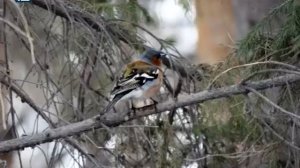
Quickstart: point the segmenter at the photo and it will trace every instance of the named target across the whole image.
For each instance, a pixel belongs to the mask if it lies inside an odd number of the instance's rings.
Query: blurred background
[[[230,67],[266,61],[279,61],[283,63],[299,66],[300,27],[299,2],[295,0],[111,0],[34,0],[28,3],[18,3],[12,0],[0,0],[0,57],[1,69],[5,79],[1,86],[1,141],[42,132],[50,128],[84,120],[98,114],[105,106],[109,99],[109,91],[121,68],[142,52],[144,45],[165,51],[179,67],[167,67],[166,75],[174,87],[182,80],[181,93],[187,94],[205,90],[218,75]],[[2,154],[0,158],[7,167],[143,167],[182,167],[186,168],[229,167],[261,168],[272,167],[300,167],[299,147],[300,143],[299,121],[264,102],[254,94],[215,100],[135,120],[108,131],[103,128],[71,138],[77,146],[61,139],[22,150]],[[299,84],[269,89],[263,93],[266,97],[295,114],[299,113]],[[262,65],[255,67],[238,68],[218,78],[212,87],[220,87],[238,83],[255,72],[270,69],[282,68],[277,65]],[[282,71],[255,76],[255,80],[282,75]],[[179,72],[183,66],[185,73]]]

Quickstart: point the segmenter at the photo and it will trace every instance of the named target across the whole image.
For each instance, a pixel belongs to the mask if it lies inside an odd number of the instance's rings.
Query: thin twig
[[[300,116],[286,110],[273,102],[265,96],[260,93],[255,89],[247,86],[245,86],[245,88],[261,98],[266,102],[275,108],[284,113],[291,116],[296,118],[299,119],[300,119]]]
[[[29,106],[35,110],[45,121],[49,124],[51,128],[55,128],[56,126],[56,125],[43,111],[43,109],[39,108],[31,98],[24,92],[13,83],[12,82],[10,83],[4,78],[6,78],[5,75],[1,77],[0,78],[0,82],[4,85],[8,87],[20,97],[22,101],[26,102]],[[68,143],[75,148],[84,155],[93,163],[97,166],[100,167],[101,167],[94,158],[84,151],[80,145],[78,145],[78,143],[70,138],[67,138],[66,141]]]
[[[264,149],[256,151],[250,151],[250,150],[242,152],[227,153],[223,154],[209,154],[205,156],[199,158],[191,159],[184,159],[189,162],[194,162],[206,159],[206,158],[217,157],[221,157],[228,158],[232,159],[249,157],[257,155],[263,153],[265,153],[268,148],[273,149],[270,147],[274,147],[272,146],[277,145],[277,143],[273,143],[269,145]]]
[[[251,74],[247,77],[243,79],[240,83],[241,84],[243,84],[255,76],[262,73],[273,72],[279,72],[288,73],[300,75],[300,71],[295,71],[283,69],[265,69],[267,70],[263,70],[255,72]]]
[[[121,36],[117,33],[113,31],[113,28],[106,25],[103,22],[104,19],[102,17],[98,16],[97,21],[89,15],[88,14],[78,10],[75,10],[78,8],[75,6],[71,6],[67,8],[64,8],[52,2],[48,2],[44,0],[33,0],[32,3],[34,5],[39,6],[39,7],[52,12],[61,17],[64,18],[72,23],[74,21],[78,22],[85,23],[95,30],[101,32],[109,31],[109,34],[116,36],[120,40],[126,43],[130,43],[127,41],[130,39],[127,39]],[[107,26],[105,27],[105,31],[103,25]],[[67,5],[64,6],[67,7]]]
[[[207,89],[210,89],[217,79],[221,77],[223,75],[227,73],[232,70],[239,68],[251,66],[255,65],[266,64],[273,64],[282,66],[298,71],[300,71],[300,68],[297,67],[289,64],[281,63],[283,62],[271,61],[266,61],[264,62],[257,62],[246,64],[236,66],[229,68],[222,72],[217,75],[216,76],[209,84],[207,87]]]
[[[259,121],[263,123],[277,138],[281,140],[286,144],[291,147],[299,151],[300,151],[300,147],[296,146],[291,142],[287,140],[278,133],[267,123],[262,119],[259,119]]]

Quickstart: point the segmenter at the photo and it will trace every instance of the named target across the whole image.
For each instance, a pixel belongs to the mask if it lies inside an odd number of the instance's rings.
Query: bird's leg
[[[126,103],[127,107],[126,105],[128,111],[127,115],[130,119],[132,111],[131,108],[132,110],[131,100],[129,99]]]
[[[113,112],[116,113],[117,111],[115,107],[112,107]]]
[[[154,105],[158,104],[158,103],[155,99],[151,98],[150,98],[153,102]]]
[[[156,99],[150,98],[153,102],[153,105],[155,109],[156,112],[157,110],[157,106],[155,106],[159,103],[155,100]]]
[[[136,115],[136,107],[135,109],[133,101],[131,98],[129,102],[130,103],[130,107],[132,114],[132,116]],[[130,115],[130,114],[129,113],[129,115]]]

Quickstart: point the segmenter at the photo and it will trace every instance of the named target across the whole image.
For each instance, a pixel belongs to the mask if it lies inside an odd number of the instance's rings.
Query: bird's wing
[[[126,74],[128,75],[124,75],[125,71],[123,74],[119,79],[111,93],[111,95],[114,95],[114,97],[118,96],[123,96],[127,94],[133,90],[142,86],[146,83],[153,80],[157,79],[159,71],[160,70],[156,67],[146,67],[146,68],[139,70],[133,70],[129,73]]]

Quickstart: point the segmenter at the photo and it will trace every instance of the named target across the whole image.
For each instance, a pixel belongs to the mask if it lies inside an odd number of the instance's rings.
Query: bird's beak
[[[167,54],[163,52],[160,52],[161,57],[165,57]]]

